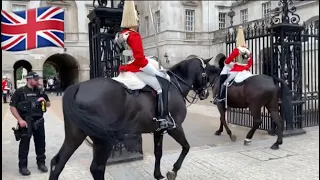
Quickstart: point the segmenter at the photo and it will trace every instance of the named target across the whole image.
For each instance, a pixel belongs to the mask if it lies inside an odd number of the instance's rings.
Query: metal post
[[[111,7],[107,7],[108,3],[108,0],[98,0],[99,6],[94,8],[87,17],[90,19],[90,23],[88,25],[89,42],[90,54],[90,78],[106,77],[110,78],[114,77],[118,75],[118,69],[121,63],[120,53],[116,53],[115,48],[113,41],[115,37],[116,33],[122,31],[120,27],[122,18],[122,8],[113,8],[113,1],[111,1]],[[121,142],[117,142],[113,147],[110,158],[108,164],[124,162],[135,160],[143,158],[142,145],[142,138],[141,134],[136,135],[130,134],[126,134],[125,137],[136,142],[132,143],[137,145],[137,148],[134,149],[139,152],[132,152]],[[117,7],[123,7],[123,0],[121,0]],[[92,145],[92,141],[90,139],[86,139],[87,143]],[[96,0],[93,0],[94,5]]]
[[[300,18],[298,14],[295,13],[296,9],[293,5],[292,7],[293,1],[291,0],[280,0],[279,5],[275,10],[275,15],[271,19],[272,26],[271,27],[271,39],[273,51],[273,61],[279,62],[277,66],[272,67],[278,69],[278,71],[272,70],[272,72],[277,73],[272,76],[285,80],[292,93],[291,101],[292,107],[288,107],[285,105],[281,104],[281,114],[285,121],[285,133],[287,136],[301,134],[305,133],[305,132],[300,125],[303,120],[302,117],[302,107],[303,103],[302,94],[302,47],[301,34],[304,26],[299,25]],[[281,98],[289,98],[283,96]]]

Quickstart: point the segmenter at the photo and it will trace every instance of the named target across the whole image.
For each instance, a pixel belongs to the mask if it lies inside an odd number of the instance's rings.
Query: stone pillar
[[[8,78],[13,82],[14,80],[14,69],[5,69],[7,70],[2,70],[2,76],[6,76]]]
[[[82,82],[90,79],[90,68],[88,67],[83,68],[79,69],[78,73],[79,72],[78,76],[79,82]]]

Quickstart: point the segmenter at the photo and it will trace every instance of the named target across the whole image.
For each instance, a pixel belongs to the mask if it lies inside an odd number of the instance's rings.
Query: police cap
[[[35,72],[29,72],[26,77],[26,79],[32,79],[39,80],[41,77]]]

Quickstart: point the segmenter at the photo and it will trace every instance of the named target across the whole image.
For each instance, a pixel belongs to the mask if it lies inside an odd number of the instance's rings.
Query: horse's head
[[[214,85],[219,76],[221,72],[221,69],[219,67],[212,65],[207,65],[206,69],[207,77],[208,75],[209,86],[212,86],[214,89]]]
[[[183,61],[172,67],[171,70],[178,76],[182,79],[183,79],[185,83],[188,87],[188,91],[190,90],[194,90],[197,94],[199,96],[200,100],[206,99],[209,95],[208,91],[207,90],[209,79],[208,74],[207,76],[206,68],[209,64],[209,62],[212,58],[207,59],[203,59],[198,57]]]

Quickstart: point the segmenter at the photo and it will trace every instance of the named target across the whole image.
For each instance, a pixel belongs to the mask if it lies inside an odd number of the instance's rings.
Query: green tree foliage
[[[51,64],[45,63],[43,67],[43,78],[48,79],[49,77],[53,77],[56,76],[57,73],[55,68]]]
[[[16,80],[21,80],[22,78],[23,67],[22,66],[20,67],[16,70]]]

